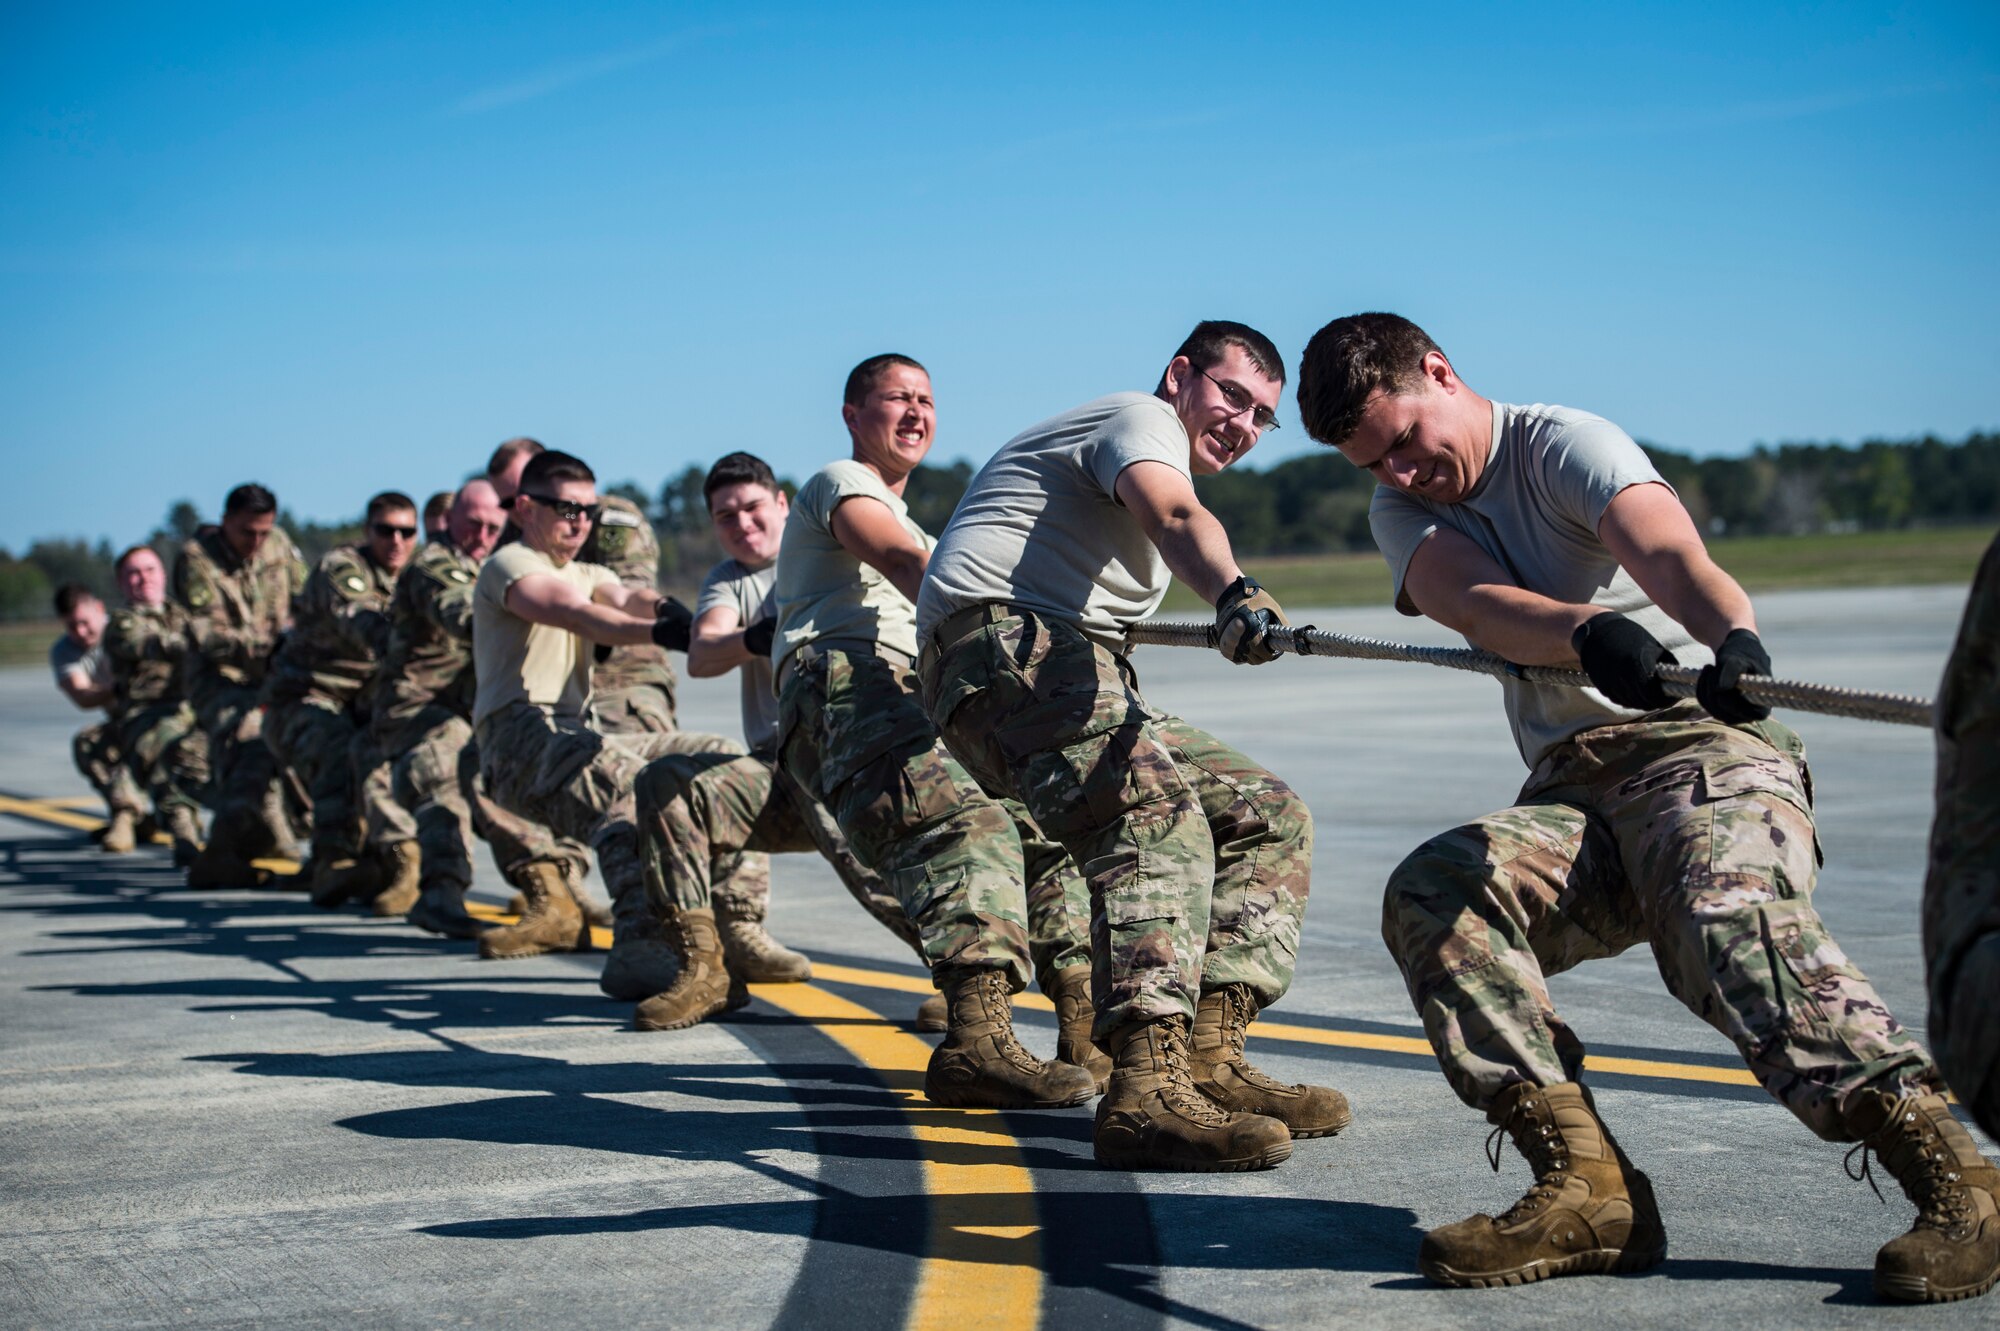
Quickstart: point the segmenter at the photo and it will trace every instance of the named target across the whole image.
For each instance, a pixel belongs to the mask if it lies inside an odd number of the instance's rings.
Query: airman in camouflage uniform
[[[1378,478],[1370,516],[1404,613],[1426,613],[1513,662],[1583,666],[1591,690],[1502,678],[1507,713],[1530,776],[1513,805],[1422,844],[1389,877],[1382,929],[1450,1084],[1514,1139],[1537,1176],[1534,1188],[1498,1219],[1481,1214],[1429,1233],[1418,1255],[1424,1274],[1443,1285],[1505,1285],[1573,1272],[1642,1270],[1663,1258],[1667,1242],[1650,1181],[1625,1157],[1581,1083],[1584,1046],[1552,1006],[1545,979],[1584,960],[1648,946],[1671,993],[1732,1041],[1759,1082],[1818,1136],[1872,1149],[1919,1208],[1917,1225],[1877,1253],[1876,1289],[1887,1297],[1924,1301],[1980,1294],[2000,1276],[2000,1178],[1949,1111],[1930,1060],[1832,938],[1810,901],[1819,859],[1803,745],[1740,690],[1744,676],[1771,674],[1748,597],[1708,556],[1690,518],[1641,449],[1610,421],[1565,407],[1492,403],[1471,390],[1421,328],[1392,314],[1361,314],[1326,325],[1305,350],[1297,400],[1308,431]],[[1656,678],[1657,665],[1708,658],[1693,702],[1674,702]]]
[[[1352,1119],[1345,1098],[1331,1088],[1282,1085],[1248,1063],[1241,1047],[1249,1022],[1289,988],[1310,881],[1314,826],[1307,808],[1285,782],[1199,728],[1147,704],[1124,652],[1124,632],[1156,610],[1174,571],[1217,603],[1225,655],[1236,661],[1270,661],[1272,651],[1252,649],[1281,614],[1235,564],[1225,532],[1197,502],[1192,475],[1215,473],[1255,445],[1283,385],[1282,363],[1266,338],[1241,324],[1202,324],[1169,361],[1158,393],[1117,393],[1053,417],[1005,443],[971,484],[935,550],[919,607],[925,704],[947,744],[983,787],[1015,797],[1084,871],[1089,884],[1096,1040],[1117,1058],[1094,1131],[1095,1156],[1106,1167],[1236,1169],[1276,1165],[1290,1154],[1293,1138],[1333,1135]],[[1173,512],[1202,534],[1195,546],[1177,545],[1161,518]]]
[[[946,998],[948,1031],[926,1069],[925,1095],[936,1104],[1006,1108],[1056,1108],[1090,1099],[1099,1083],[1087,1037],[1077,1044],[1075,1013],[1055,1063],[1029,1055],[1014,1035],[1009,998],[1031,978],[1023,832],[1037,852],[1060,856],[1016,805],[1013,811],[987,796],[944,747],[918,700],[913,602],[933,541],[909,516],[902,494],[909,474],[930,448],[935,420],[928,373],[910,358],[887,354],[862,362],[848,377],[843,408],[853,456],[820,469],[793,501],[778,554],[774,659],[778,662],[780,767],[831,814],[854,853],[892,888],[917,930],[934,983]],[[1064,867],[1073,905],[1055,916],[1071,927],[1042,965],[1048,975],[1084,973],[1082,886],[1073,866]]]
[[[121,555],[116,566],[128,604],[112,614],[103,642],[115,686],[111,724],[131,776],[146,790],[162,828],[172,837],[176,864],[183,869],[193,862],[199,848],[198,802],[209,781],[207,741],[181,691],[184,663],[189,651],[185,610],[164,600],[165,571],[157,554],[148,546],[135,546]]]
[[[480,566],[500,531],[498,500],[488,483],[473,481],[457,492],[447,520],[453,528],[424,547],[399,577],[391,603],[389,643],[375,687],[369,734],[376,753],[391,761],[394,805],[409,811],[410,822],[371,827],[371,837],[386,845],[413,839],[419,846],[423,895],[408,917],[413,924],[447,936],[471,938],[481,929],[462,904],[474,878],[468,839],[473,831],[489,842],[504,877],[516,886],[540,864],[553,865],[575,891],[586,869],[586,849],[500,807],[480,788],[471,721],[475,684],[472,647],[472,593]]]
[[[665,647],[648,643],[596,649],[596,661],[592,673],[592,726],[604,733],[669,733],[676,728],[677,675]],[[657,591],[660,549],[655,530],[639,508],[622,496],[604,496],[601,512],[580,559],[612,568],[628,586]]]
[[[293,604],[293,628],[273,661],[262,692],[267,711],[264,734],[269,747],[301,778],[313,802],[312,885],[316,903],[328,907],[353,896],[372,897],[381,892],[383,913],[402,914],[415,902],[415,862],[363,865],[360,768],[370,757],[362,737],[368,722],[360,704],[389,640],[388,609],[398,574],[414,552],[417,527],[415,503],[406,496],[387,491],[370,499],[366,512],[369,534],[363,543],[335,548],[322,558]]]
[[[265,488],[250,483],[230,492],[221,525],[203,527],[181,548],[172,573],[172,599],[186,612],[190,644],[186,695],[207,738],[213,774],[215,816],[206,847],[189,872],[190,886],[247,886],[260,880],[249,860],[281,848],[286,838],[277,757],[263,741],[259,695],[271,654],[290,622],[291,598],[302,589],[308,572],[292,538],[275,529],[276,500]]]
[[[1989,1134],[2000,1138],[2000,987],[2000,538],[1996,538],[1981,562],[1938,698],[1937,811],[1930,842],[1930,867],[1924,895],[1923,931],[1931,1000],[1929,1029],[1941,1073]]]
[[[81,710],[108,712],[117,699],[104,641],[108,617],[103,601],[80,583],[67,583],[57,590],[53,603],[66,631],[50,648],[49,661],[58,689]],[[108,718],[79,731],[72,739],[72,757],[77,770],[104,801],[110,817],[98,840],[106,854],[127,854],[135,848],[144,811],[144,794],[128,771],[115,724]]]

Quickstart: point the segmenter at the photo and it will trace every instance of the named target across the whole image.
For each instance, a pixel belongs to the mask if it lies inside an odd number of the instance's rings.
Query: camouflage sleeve
[[[127,612],[121,611],[112,615],[103,637],[103,651],[115,682],[122,682],[130,677],[136,664],[144,658],[147,642],[138,617]]]
[[[359,565],[348,560],[334,564],[324,564],[308,581],[298,604],[299,611],[307,611],[315,618],[324,618],[336,626],[342,634],[378,658],[387,651],[391,622],[387,607],[368,575]]]
[[[455,567],[441,571],[426,567],[411,588],[414,605],[419,614],[447,635],[460,642],[470,642],[472,634],[474,584],[464,570]]]
[[[256,626],[235,624],[230,619],[227,603],[200,562],[183,552],[174,567],[172,598],[186,611],[186,637],[193,653],[218,667],[249,668],[264,655]]]

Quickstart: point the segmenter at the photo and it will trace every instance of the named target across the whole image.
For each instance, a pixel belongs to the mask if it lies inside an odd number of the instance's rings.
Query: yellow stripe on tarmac
[[[80,830],[93,831],[105,825],[104,818],[75,813],[43,801],[23,800],[0,795],[0,814],[10,814]]]

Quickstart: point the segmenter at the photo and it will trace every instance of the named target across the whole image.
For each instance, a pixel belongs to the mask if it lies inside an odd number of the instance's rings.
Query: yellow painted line
[[[39,797],[32,802],[56,808],[73,809],[92,809],[101,807],[101,801],[95,796],[69,796],[65,797]]]
[[[105,820],[99,817],[87,816],[52,806],[44,802],[23,800],[0,795],[0,814],[9,814],[81,830],[91,831],[103,826]]]

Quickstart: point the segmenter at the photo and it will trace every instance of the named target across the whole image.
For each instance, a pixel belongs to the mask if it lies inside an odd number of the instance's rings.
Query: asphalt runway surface
[[[9,1327],[570,1325],[1136,1327],[1650,1325],[1994,1325],[2000,1302],[1907,1309],[1873,1300],[1871,1256],[1912,1217],[1891,1184],[1888,1206],[1842,1172],[1844,1148],[1820,1142],[1751,1084],[1728,1043],[1669,998],[1645,953],[1589,964],[1552,982],[1554,996],[1597,1060],[1589,1074],[1607,1120],[1658,1188],[1672,1251],[1655,1272],[1478,1292],[1430,1288],[1413,1265],[1423,1229],[1513,1202],[1529,1178],[1510,1146],[1496,1178],[1481,1153],[1488,1127],[1442,1081],[1378,931],[1381,886],[1394,863],[1429,834],[1509,803],[1523,776],[1490,679],[1419,666],[1289,659],[1252,671],[1195,650],[1144,648],[1135,657],[1148,695],[1234,743],[1297,786],[1317,818],[1314,889],[1294,988],[1253,1030],[1251,1055],[1276,1076],[1338,1085],[1354,1102],[1356,1123],[1271,1171],[1232,1176],[1112,1174],[1089,1159],[1090,1109],[1000,1115],[928,1108],[919,1091],[930,1040],[907,1025],[928,981],[813,858],[778,859],[772,931],[815,959],[813,984],[763,987],[747,1012],[684,1032],[640,1035],[595,987],[596,956],[481,963],[467,945],[273,893],[187,893],[160,846],[108,859],[85,839],[98,813],[67,754],[80,720],[40,669],[0,671],[0,1268],[0,1324]],[[1836,936],[1909,1026],[1925,1020],[1917,910],[1933,782],[1931,737],[1915,728],[1805,716],[1826,859],[1817,899]],[[1779,675],[1932,695],[1963,603],[1962,588],[1766,595],[1759,614]],[[736,733],[734,680],[683,682],[683,724]],[[1326,629],[1452,643],[1423,621],[1352,609],[1307,616]],[[1047,1004],[1024,997],[1019,1019],[1031,1048],[1054,1050]],[[478,895],[497,905],[505,886],[482,862]]]

